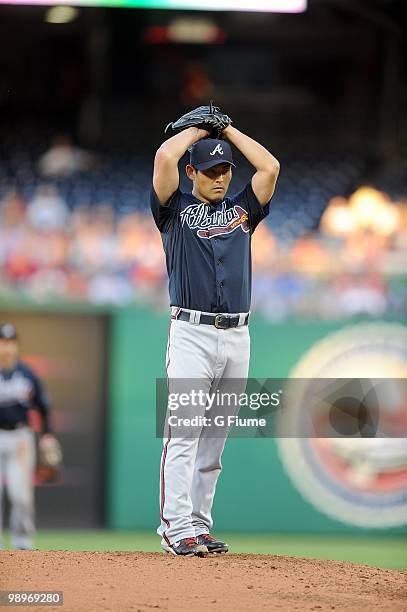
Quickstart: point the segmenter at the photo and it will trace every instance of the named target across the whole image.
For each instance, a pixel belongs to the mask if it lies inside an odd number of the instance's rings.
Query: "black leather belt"
[[[21,422],[13,423],[5,423],[0,422],[0,430],[7,430],[12,431],[10,430],[15,430],[22,427],[26,425],[27,423],[20,421]]]
[[[225,329],[234,328],[238,326],[240,317],[238,315],[218,314],[208,315],[210,314],[201,314],[200,317],[199,324],[214,325],[218,329]],[[185,310],[181,309],[178,314],[172,315],[172,319],[180,320],[185,321],[190,321],[190,312]],[[249,320],[249,314],[247,314],[244,321],[243,320],[243,325],[247,325]]]

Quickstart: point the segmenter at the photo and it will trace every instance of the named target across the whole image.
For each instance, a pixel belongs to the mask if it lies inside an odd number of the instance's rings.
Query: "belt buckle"
[[[226,323],[228,319],[229,318],[225,315],[221,314],[217,314],[215,317],[214,322],[215,327],[218,329],[226,329],[230,326]],[[225,325],[222,325],[222,320],[226,321],[225,322]]]

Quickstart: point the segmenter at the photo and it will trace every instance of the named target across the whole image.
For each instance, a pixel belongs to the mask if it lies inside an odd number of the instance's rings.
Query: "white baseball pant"
[[[162,539],[162,544],[170,545],[182,539],[210,532],[213,524],[211,512],[217,481],[222,468],[221,458],[229,428],[223,428],[220,433],[214,433],[213,427],[198,426],[191,428],[190,434],[180,437],[171,427],[167,428],[163,443],[160,478],[160,509],[161,523],[157,530]],[[250,357],[250,337],[247,325],[224,330],[211,325],[198,325],[187,321],[171,320],[167,348],[167,372],[169,393],[191,383],[194,389],[198,387],[206,393],[227,392],[243,393],[245,389]],[[193,415],[206,415],[205,405],[190,410]],[[176,414],[188,414],[188,407]],[[175,379],[182,379],[181,387]]]
[[[35,462],[35,448],[34,433],[27,425],[10,431],[0,429],[0,548],[2,548],[2,527],[3,519],[2,514],[3,488],[7,490],[10,507],[10,517],[11,547],[16,548],[31,548],[34,530],[34,492],[32,479]]]

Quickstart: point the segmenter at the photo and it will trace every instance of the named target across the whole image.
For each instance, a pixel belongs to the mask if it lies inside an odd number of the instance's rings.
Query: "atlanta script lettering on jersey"
[[[245,234],[250,230],[247,211],[237,204],[230,208],[226,209],[226,203],[222,201],[222,208],[211,213],[209,212],[207,204],[202,203],[190,205],[180,213],[182,225],[187,224],[191,230],[197,229],[197,235],[202,238],[210,239],[214,236],[222,234],[228,234],[240,227]]]

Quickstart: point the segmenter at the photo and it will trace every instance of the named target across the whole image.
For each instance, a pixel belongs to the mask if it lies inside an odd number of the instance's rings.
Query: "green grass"
[[[407,570],[407,539],[402,537],[364,537],[307,535],[306,536],[271,534],[242,534],[217,532],[217,536],[228,541],[231,551],[237,553],[251,553],[284,555],[348,561],[384,568],[402,569]],[[160,540],[154,533],[114,531],[44,531],[40,530],[35,537],[35,547],[41,550],[54,550],[127,551],[131,550],[151,552],[160,551]]]

